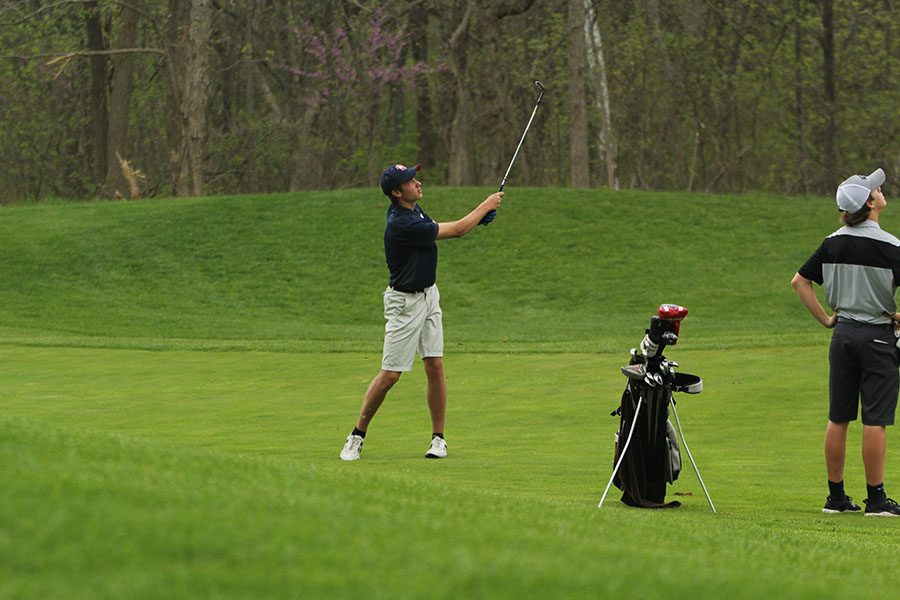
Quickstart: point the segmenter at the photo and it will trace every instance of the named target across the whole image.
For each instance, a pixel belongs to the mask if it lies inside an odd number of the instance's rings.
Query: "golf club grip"
[[[496,214],[496,209],[493,209],[487,213],[484,217],[494,217]],[[502,192],[507,178],[504,178],[499,187],[498,192]],[[490,221],[488,222],[481,222],[480,220],[479,224],[484,226],[488,225]]]

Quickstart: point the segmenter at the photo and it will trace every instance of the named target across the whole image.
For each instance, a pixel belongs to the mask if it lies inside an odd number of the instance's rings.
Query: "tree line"
[[[537,97],[534,79],[548,89],[510,178],[512,185],[596,187],[709,191],[766,191],[789,194],[826,193],[846,174],[881,168],[900,174],[897,120],[899,43],[894,31],[897,13],[891,0],[285,0],[5,0],[0,9],[0,203],[48,197],[82,198],[272,192],[376,185],[379,172],[390,161],[420,162],[429,184],[498,185]]]

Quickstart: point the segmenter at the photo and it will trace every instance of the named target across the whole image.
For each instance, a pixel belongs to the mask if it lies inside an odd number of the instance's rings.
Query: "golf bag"
[[[702,380],[694,375],[675,372],[676,363],[668,360],[662,353],[664,347],[677,344],[681,321],[687,313],[687,308],[666,304],[659,307],[657,315],[653,316],[639,349],[632,349],[629,365],[620,369],[628,380],[619,407],[610,414],[620,417],[618,430],[615,437],[614,470],[611,482],[623,492],[621,501],[627,505],[642,508],[675,508],[682,504],[677,501],[665,502],[666,486],[677,480],[681,470],[681,453],[675,428],[669,420],[669,408],[674,406],[673,392],[701,393]]]

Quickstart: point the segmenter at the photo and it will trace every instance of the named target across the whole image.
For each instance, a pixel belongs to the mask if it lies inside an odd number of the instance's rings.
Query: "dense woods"
[[[540,80],[548,90],[510,179],[510,185],[600,187],[711,191],[761,190],[789,194],[826,193],[846,174],[884,167],[894,179],[900,172],[897,114],[900,56],[894,0],[296,0],[2,0],[0,14],[0,203],[50,196],[128,198],[374,186],[381,168],[390,161],[421,162],[429,184],[498,185],[537,95],[532,80]]]

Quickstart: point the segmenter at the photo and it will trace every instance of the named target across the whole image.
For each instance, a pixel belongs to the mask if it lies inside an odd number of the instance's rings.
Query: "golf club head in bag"
[[[644,356],[651,357],[661,354],[664,347],[677,344],[681,321],[687,316],[688,308],[675,304],[661,304],[657,310],[657,314],[651,317],[650,326],[646,331],[645,337],[641,344],[641,350]]]
[[[670,330],[678,337],[680,330],[680,322],[688,315],[688,309],[685,307],[680,305],[667,303],[659,306],[657,310],[657,316],[667,322],[672,324]]]

